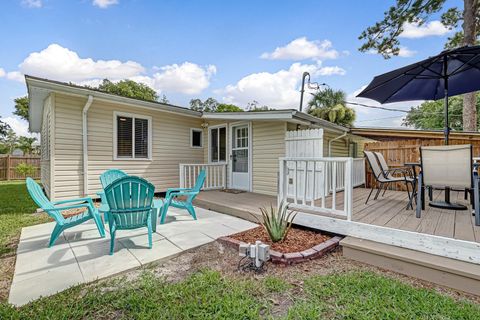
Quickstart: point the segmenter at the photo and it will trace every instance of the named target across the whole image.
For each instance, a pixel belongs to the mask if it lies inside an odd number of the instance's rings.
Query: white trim
[[[207,147],[208,149],[207,155],[208,159],[207,158],[207,163],[212,164],[228,164],[229,155],[228,152],[229,135],[228,128],[228,124],[226,123],[222,123],[224,124],[220,124],[208,127],[208,131],[207,135],[208,143]],[[217,162],[211,161],[211,130],[214,129],[223,128],[221,127],[225,128],[226,134],[226,157],[225,161],[219,161]],[[218,134],[218,138],[219,140],[219,136]],[[219,142],[217,145],[219,146]]]
[[[55,93],[50,93],[51,97],[50,114],[50,124],[51,122],[50,131],[49,143],[50,149],[50,194],[50,200],[55,202],[55,158],[56,160],[55,154],[56,150],[55,149],[55,145],[54,141],[56,140],[56,117],[55,113],[56,107],[56,97]]]
[[[120,161],[124,160],[129,161],[152,161],[152,148],[153,144],[152,137],[152,117],[144,115],[115,111],[113,113],[113,124],[114,128],[113,137],[113,161]],[[133,119],[132,124],[132,158],[117,157],[117,117],[119,116],[129,117]],[[148,158],[135,158],[135,140],[134,136],[135,132],[135,118],[148,120]]]
[[[311,214],[303,212],[298,212],[295,221],[296,224],[325,231],[377,242],[400,247],[419,251],[464,261],[471,263],[480,264],[480,243],[455,239],[439,236],[397,229],[357,222]]]
[[[247,125],[248,129],[248,155],[249,185],[249,189],[245,191],[252,192],[253,188],[253,175],[252,171],[253,167],[253,154],[252,152],[253,148],[252,144],[253,140],[252,133],[253,133],[252,126],[252,121],[245,122],[247,121],[238,121],[236,122],[229,123],[228,128],[228,134],[229,138],[227,143],[227,147],[228,151],[227,157],[229,160],[232,156],[232,129],[237,126]],[[228,168],[228,187],[232,189],[232,180],[233,172],[232,174],[233,167],[231,164]]]
[[[82,159],[83,169],[83,190],[84,196],[87,196],[89,192],[88,185],[88,111],[92,104],[94,99],[93,96],[89,95],[87,100],[83,108],[82,113],[82,147],[83,155]]]
[[[190,128],[190,147],[195,149],[199,149],[203,148],[203,133],[204,135],[203,129],[199,128]],[[200,132],[201,136],[200,141],[200,146],[193,146],[193,132]]]
[[[291,110],[287,110],[283,111],[279,111],[257,112],[220,112],[215,113],[207,112],[203,113],[202,118],[205,119],[231,120],[235,121],[258,120],[287,120],[292,119],[293,113]]]

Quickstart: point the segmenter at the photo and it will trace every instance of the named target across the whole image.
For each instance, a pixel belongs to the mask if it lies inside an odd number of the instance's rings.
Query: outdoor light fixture
[[[308,76],[307,86],[309,89],[316,90],[320,90],[321,85],[322,86],[325,86],[330,87],[325,83],[320,84],[316,82],[311,82],[311,78],[309,73],[308,72],[304,72],[302,76],[302,84],[300,92],[300,100],[299,111],[302,111],[303,105],[303,98],[305,90],[305,81]]]
[[[208,128],[209,125],[208,122],[203,122],[201,125],[202,128],[204,129]]]
[[[261,242],[262,241],[256,241],[255,244],[240,244],[239,249],[239,254],[242,258],[239,262],[238,269],[243,271],[252,270],[256,272],[260,272],[264,271],[264,266],[266,262],[270,259],[270,246]]]

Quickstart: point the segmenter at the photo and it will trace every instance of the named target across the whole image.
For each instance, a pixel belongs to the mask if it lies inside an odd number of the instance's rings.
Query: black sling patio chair
[[[384,170],[380,164],[378,158],[373,152],[369,151],[364,151],[367,161],[372,171],[374,177],[376,181],[376,185],[372,187],[370,192],[366,200],[365,204],[367,204],[376,186],[377,190],[374,199],[375,201],[377,199],[382,189],[386,188],[392,183],[401,182],[405,183],[407,193],[409,201],[406,208],[411,207],[413,210],[412,200],[415,184],[415,179],[407,174],[407,171],[393,168]],[[410,184],[412,188],[412,193],[410,193],[409,188]],[[395,176],[395,174],[401,174],[401,176]]]

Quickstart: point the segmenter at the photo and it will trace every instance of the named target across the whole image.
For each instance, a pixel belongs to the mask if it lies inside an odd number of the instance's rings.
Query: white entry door
[[[249,157],[250,157],[249,128],[249,124],[243,124],[241,125],[235,125],[231,127],[231,164],[230,168],[231,174],[231,179],[230,186],[232,189],[249,190],[250,186]]]

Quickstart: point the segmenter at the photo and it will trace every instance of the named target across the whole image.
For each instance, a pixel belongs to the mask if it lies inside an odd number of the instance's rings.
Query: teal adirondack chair
[[[100,176],[100,180],[102,187],[102,189],[104,189],[110,184],[114,181],[120,178],[127,176],[127,175],[124,171],[117,169],[109,169],[101,174]],[[105,196],[104,191],[101,191],[96,194],[100,196],[102,204],[106,204],[107,202]]]
[[[43,192],[40,186],[32,178],[27,178],[26,182],[28,191],[31,197],[37,205],[41,208],[51,217],[55,220],[56,224],[50,238],[49,247],[53,245],[61,233],[65,230],[92,219],[94,220],[96,224],[101,237],[105,237],[105,230],[97,210],[93,204],[92,199],[88,197],[54,202],[50,201]],[[69,209],[73,209],[76,208],[85,208],[89,209],[80,214],[66,218],[62,216],[61,212]],[[63,205],[70,203],[72,205]]]
[[[124,171],[117,169],[109,169],[101,174],[100,176],[100,180],[102,187],[103,191],[97,192],[97,195],[100,196],[101,201],[102,205],[107,205],[107,200],[106,200],[104,191],[106,187],[114,181],[122,177],[128,176]],[[104,217],[105,223],[108,223],[108,212],[104,212]]]
[[[197,177],[196,182],[193,188],[172,188],[167,190],[165,198],[161,212],[161,219],[160,223],[163,224],[165,220],[168,210],[169,206],[170,206],[182,209],[186,209],[195,221],[197,219],[196,215],[195,210],[192,203],[194,199],[200,191],[204,183],[206,176],[205,170],[201,170]],[[187,197],[183,200],[178,199],[180,197]]]
[[[144,179],[134,176],[125,176],[114,181],[105,188],[105,197],[109,207],[108,219],[111,238],[110,251],[110,255],[113,255],[114,249],[116,230],[126,230],[135,229],[143,227],[147,227],[148,233],[149,248],[152,248],[152,221],[151,217],[152,211],[157,212],[153,205],[153,200],[155,188],[153,185]]]
[[[105,195],[104,191],[106,187],[116,180],[123,177],[128,176],[128,174],[121,170],[117,169],[109,169],[100,175],[100,181],[102,185],[103,190],[96,194],[101,198],[102,205],[108,205]],[[154,199],[153,202],[156,209],[155,213],[152,216],[152,227],[154,232],[156,231],[157,217],[160,210],[163,204],[162,200],[158,199]],[[105,222],[108,223],[108,212],[104,213]]]

